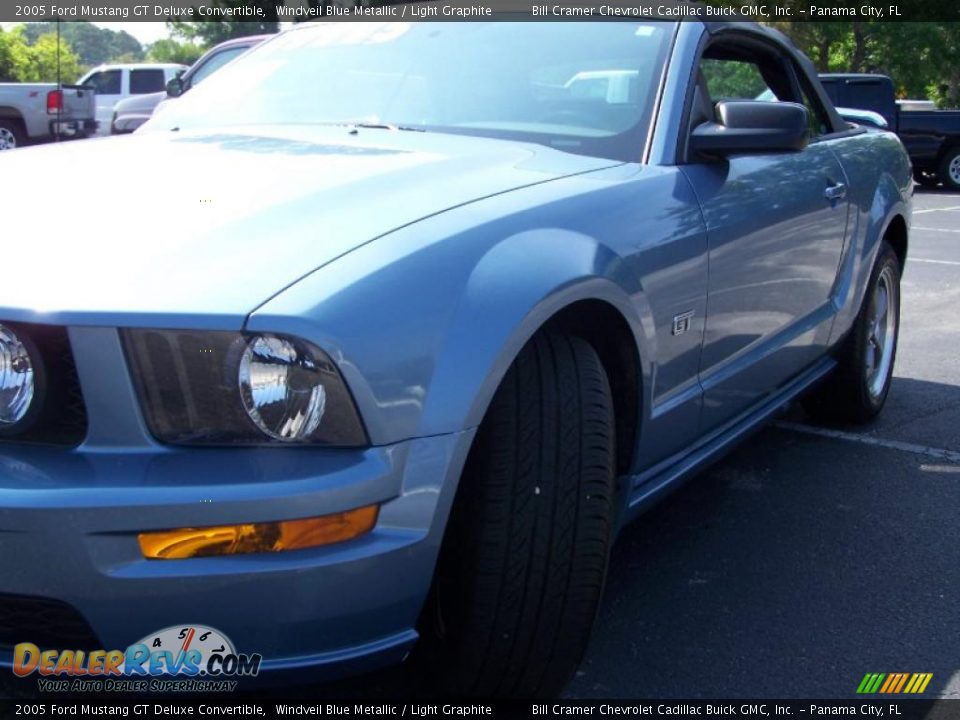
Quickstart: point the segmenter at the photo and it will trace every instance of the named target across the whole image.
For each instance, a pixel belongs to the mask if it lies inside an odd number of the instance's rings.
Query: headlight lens
[[[245,409],[258,428],[271,438],[282,441],[299,441],[309,437],[317,430],[326,409],[326,393],[322,370],[310,353],[301,352],[291,341],[280,337],[258,336],[250,340],[241,358],[239,372],[240,393]]]
[[[29,412],[33,403],[35,391],[35,371],[33,362],[25,344],[11,328],[0,324],[0,428],[9,428],[22,422]]]
[[[368,442],[350,394],[334,364],[321,350],[303,340],[275,335],[245,335],[236,333],[145,330],[125,331],[125,341],[148,426],[158,441],[175,444],[229,445],[314,444],[337,446],[363,446]]]

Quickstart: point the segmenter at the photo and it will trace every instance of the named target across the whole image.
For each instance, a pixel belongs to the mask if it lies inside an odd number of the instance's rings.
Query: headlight
[[[249,341],[240,361],[239,384],[242,401],[249,416],[262,432],[272,438],[283,441],[296,441],[308,438],[317,430],[326,409],[326,394],[323,369],[312,353],[300,351],[290,340],[277,337],[259,336]]]
[[[0,431],[12,430],[15,426],[19,429],[26,425],[25,421],[32,408],[35,394],[35,364],[25,342],[8,326],[0,325]]]
[[[368,442],[350,394],[334,364],[321,350],[303,340],[275,335],[243,335],[239,333],[137,330],[125,332],[124,337],[148,426],[155,437],[165,443],[218,445],[317,444],[336,446],[362,446]]]

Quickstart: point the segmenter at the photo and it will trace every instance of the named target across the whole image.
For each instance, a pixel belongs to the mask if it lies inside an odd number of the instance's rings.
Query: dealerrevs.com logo
[[[37,645],[27,642],[17,644],[14,649],[13,673],[21,678],[37,673],[40,691],[99,692],[108,691],[131,692],[156,691],[194,692],[234,690],[238,682],[232,678],[257,676],[262,655],[237,653],[230,639],[219,630],[199,625],[170,626],[152,634],[122,650],[41,650]]]

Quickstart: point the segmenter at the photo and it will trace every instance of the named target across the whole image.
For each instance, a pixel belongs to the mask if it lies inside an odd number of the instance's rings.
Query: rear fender
[[[852,212],[850,226],[851,237],[841,263],[833,297],[837,313],[831,336],[831,344],[841,341],[851,329],[861,306],[881,241],[895,218],[903,217],[909,229],[912,200],[912,171],[906,154],[897,138],[887,132],[854,137],[832,146],[845,170],[851,189]],[[878,165],[886,169],[880,173],[875,172]]]

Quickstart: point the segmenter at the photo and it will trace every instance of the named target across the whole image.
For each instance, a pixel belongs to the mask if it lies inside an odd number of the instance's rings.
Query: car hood
[[[48,323],[240,329],[247,315],[268,299],[321,266],[390,231],[465,203],[521,187],[617,164],[613,161],[577,156],[536,145],[463,136],[378,129],[284,127],[150,133],[18,150],[0,155],[0,174],[3,198],[3,280],[0,284],[0,318]]]

